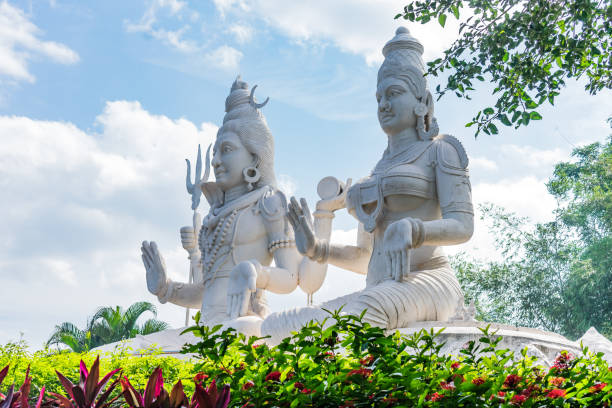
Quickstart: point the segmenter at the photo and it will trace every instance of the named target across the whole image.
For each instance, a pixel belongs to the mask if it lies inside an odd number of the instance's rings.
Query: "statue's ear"
[[[434,105],[433,97],[430,91],[426,89],[425,94],[424,103],[425,103],[430,113],[433,113],[433,109]]]
[[[429,131],[430,125],[432,120],[434,116],[434,104],[433,97],[430,91],[426,89],[425,93],[424,102],[427,108],[427,113],[425,117],[425,126],[427,131]]]
[[[253,161],[252,166],[258,169],[261,162],[261,158],[256,153],[252,153]]]

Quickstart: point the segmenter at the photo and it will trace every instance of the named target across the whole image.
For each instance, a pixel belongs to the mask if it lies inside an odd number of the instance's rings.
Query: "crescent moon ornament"
[[[260,109],[264,107],[269,101],[269,97],[267,97],[265,101],[262,103],[256,103],[254,99],[254,92],[258,85],[254,85],[252,89],[249,97],[249,101],[250,105],[254,107],[256,109]]]

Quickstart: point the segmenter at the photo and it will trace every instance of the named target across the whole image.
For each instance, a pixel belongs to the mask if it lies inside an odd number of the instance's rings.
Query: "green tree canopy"
[[[484,262],[460,256],[454,260],[459,279],[466,292],[467,297],[476,301],[482,320],[500,321],[522,326],[539,327],[577,338],[592,326],[612,339],[612,135],[605,144],[597,143],[575,149],[573,155],[575,161],[556,164],[553,176],[547,185],[549,191],[559,202],[554,221],[532,225],[525,219],[493,206],[484,206],[484,218],[490,221],[491,228],[496,237],[496,243],[503,255],[502,262]]]
[[[56,326],[54,331],[47,342],[47,346],[64,344],[75,352],[83,352],[102,345],[134,337],[138,335],[145,335],[164,330],[169,327],[167,323],[154,319],[148,319],[141,326],[136,323],[144,313],[149,312],[156,316],[157,314],[155,306],[148,302],[136,302],[125,310],[119,306],[114,307],[100,307],[87,322],[85,329],[80,329],[72,323],[66,322]]]
[[[476,136],[482,131],[488,134],[499,132],[494,122],[516,127],[528,125],[531,120],[540,120],[542,116],[536,109],[546,102],[554,105],[554,99],[561,91],[567,78],[587,78],[586,91],[594,94],[605,88],[612,89],[612,4],[610,0],[426,0],[410,2],[397,17],[424,24],[436,20],[444,26],[449,15],[464,19],[460,24],[460,37],[444,52],[444,57],[429,63],[428,74],[436,76],[446,70],[451,71],[444,88],[436,88],[440,97],[448,92],[454,92],[457,96],[469,99],[475,81],[491,80],[495,85],[494,93],[498,98],[494,106],[481,109],[466,126],[477,125]]]

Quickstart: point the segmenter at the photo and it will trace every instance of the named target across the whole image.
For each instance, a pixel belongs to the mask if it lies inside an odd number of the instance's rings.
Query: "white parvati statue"
[[[459,244],[469,240],[473,232],[473,213],[467,156],[460,142],[452,136],[439,134],[434,112],[434,104],[424,76],[423,47],[405,28],[399,28],[394,38],[385,45],[383,51],[385,59],[378,73],[377,96],[379,122],[388,139],[388,147],[371,174],[348,189],[346,208],[359,222],[357,246],[338,245],[319,238],[313,229],[310,212],[293,198],[289,207],[289,216],[295,231],[297,246],[301,253],[314,261],[331,264],[366,276],[366,289],[316,306],[269,314],[264,320],[261,329],[262,335],[270,335],[275,343],[312,319],[322,320],[329,315],[321,309],[335,310],[344,305],[343,313],[359,314],[366,309],[364,320],[374,325],[389,329],[400,328],[417,321],[446,321],[453,315],[458,304],[464,304],[462,291],[441,246]]]
[[[212,162],[206,166],[212,165],[215,177],[214,183],[203,179],[200,186],[210,205],[210,211],[203,221],[199,238],[193,237],[193,228],[182,228],[181,238],[185,247],[191,247],[197,239],[201,254],[201,274],[191,283],[174,282],[168,278],[165,263],[155,243],[145,241],[142,246],[142,258],[146,269],[147,285],[150,292],[158,296],[160,303],[170,302],[181,306],[201,310],[201,323],[209,326],[222,323],[249,334],[258,334],[261,321],[268,313],[265,298],[266,289],[275,293],[290,293],[303,281],[302,289],[309,295],[318,290],[324,279],[327,266],[304,257],[296,250],[293,231],[287,219],[287,203],[284,195],[276,187],[273,162],[274,156],[273,138],[260,109],[265,104],[256,104],[253,95],[255,87],[250,92],[246,83],[237,78],[226,101],[226,114],[214,145]],[[314,227],[318,239],[327,240],[331,232],[331,219],[321,218]],[[325,203],[333,209],[339,199],[332,197]],[[307,275],[314,279],[300,280],[302,275]],[[270,266],[274,259],[275,267]],[[241,316],[240,320],[231,320]]]

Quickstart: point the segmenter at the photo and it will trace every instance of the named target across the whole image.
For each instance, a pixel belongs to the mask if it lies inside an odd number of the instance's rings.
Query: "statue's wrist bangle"
[[[319,240],[315,243],[314,254],[312,259],[320,263],[326,263],[328,259],[330,250],[329,246],[329,242],[326,240]]]
[[[256,284],[256,288],[266,289],[269,283],[270,279],[270,274],[268,270],[262,266],[259,262],[255,260],[249,261],[254,265],[257,272]]]
[[[425,236],[425,229],[424,224],[422,220],[417,218],[411,219],[412,231],[412,248],[417,248],[421,246],[424,242]]]
[[[318,209],[313,213],[313,217],[316,218],[334,218],[335,216],[333,211]]]
[[[158,298],[160,302],[160,303],[164,304],[168,302],[172,297],[174,290],[174,283],[171,281],[167,281],[166,284],[166,288],[165,292],[158,294]]]

